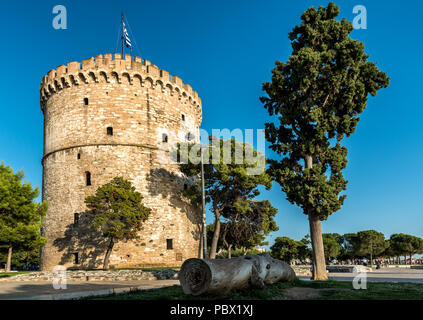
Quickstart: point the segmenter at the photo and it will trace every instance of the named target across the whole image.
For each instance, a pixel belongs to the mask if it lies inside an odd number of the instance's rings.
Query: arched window
[[[85,174],[86,176],[86,186],[91,186],[91,173],[87,171]]]

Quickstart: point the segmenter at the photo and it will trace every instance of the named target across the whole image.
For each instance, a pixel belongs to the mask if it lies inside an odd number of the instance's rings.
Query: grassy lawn
[[[1,272],[0,274],[0,278],[5,278],[15,276],[20,274],[31,273],[28,271],[24,271],[22,272]]]
[[[351,282],[336,281],[332,280],[328,281],[303,281],[298,279],[291,283],[280,283],[270,286],[264,290],[256,290],[248,292],[232,292],[223,299],[236,300],[273,300],[296,299],[335,300],[402,300],[407,299],[418,300],[423,299],[423,284],[413,283],[400,283],[378,282],[367,283],[367,290],[354,290]],[[130,293],[86,298],[84,299],[103,300],[209,300],[215,298],[209,297],[194,297],[185,295],[182,291],[181,286],[175,286],[151,290],[135,291]]]

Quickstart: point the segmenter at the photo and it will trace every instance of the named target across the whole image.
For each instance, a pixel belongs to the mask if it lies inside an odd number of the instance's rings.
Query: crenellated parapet
[[[40,88],[40,104],[43,111],[49,98],[54,94],[71,86],[77,86],[85,84],[96,83],[103,81],[107,83],[113,82],[122,83],[127,83],[130,85],[143,87],[147,85],[151,88],[165,92],[167,89],[171,96],[176,95],[180,100],[184,99],[190,104],[197,107],[199,114],[201,114],[201,99],[189,84],[184,84],[181,78],[170,75],[167,71],[160,69],[149,61],[138,57],[134,57],[126,54],[123,60],[121,54],[105,54],[83,60],[82,63],[76,61],[70,62],[66,65],[61,65],[55,69],[51,70],[43,77]]]

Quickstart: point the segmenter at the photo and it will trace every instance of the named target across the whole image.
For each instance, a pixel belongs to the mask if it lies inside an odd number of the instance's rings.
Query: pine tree
[[[109,267],[109,259],[115,243],[120,240],[128,240],[138,238],[137,233],[141,228],[142,222],[146,220],[152,210],[142,204],[142,195],[136,191],[134,186],[128,181],[120,177],[115,177],[112,181],[98,188],[94,196],[89,196],[84,200],[88,208],[88,214],[93,217],[93,226],[98,229],[103,233],[104,238],[109,239],[109,243],[104,260],[104,265],[103,267],[106,271]]]
[[[308,217],[313,251],[314,280],[327,280],[321,226],[321,222],[340,209],[346,197],[342,192],[346,189],[347,183],[341,171],[347,166],[347,150],[341,143],[344,137],[348,137],[355,131],[360,115],[365,108],[369,94],[375,96],[378,90],[388,86],[389,80],[385,72],[379,71],[375,63],[368,61],[369,56],[364,53],[364,44],[349,37],[353,29],[352,24],[345,19],[338,21],[339,8],[331,1],[327,7],[310,8],[303,13],[300,25],[295,27],[289,35],[293,52],[286,63],[276,61],[276,66],[272,71],[272,81],[263,84],[263,89],[268,95],[260,99],[270,115],[276,117],[276,121],[266,124],[266,138],[270,143],[270,148],[282,157],[270,162],[269,172],[282,188],[290,202],[299,206]]]
[[[48,204],[44,202],[40,204],[33,201],[39,194],[38,186],[33,190],[31,183],[21,181],[24,179],[24,171],[19,171],[14,173],[10,167],[1,162],[0,169],[0,242],[6,246],[8,251],[5,271],[10,271],[13,251],[13,249],[23,249],[29,251],[40,248],[46,243],[47,239],[41,236],[42,220],[46,213]]]

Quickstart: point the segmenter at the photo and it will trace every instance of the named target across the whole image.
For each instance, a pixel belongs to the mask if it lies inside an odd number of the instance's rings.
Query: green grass
[[[423,284],[415,283],[401,283],[375,282],[367,283],[367,289],[354,290],[351,282],[337,281],[332,280],[326,281],[304,281],[296,279],[293,283],[278,283],[268,287],[263,290],[253,290],[246,292],[237,291],[229,293],[224,299],[233,300],[270,300],[282,298],[287,289],[292,288],[306,288],[317,289],[320,295],[316,300],[410,300],[418,300],[423,299]],[[135,291],[128,293],[105,296],[89,297],[84,299],[97,300],[212,300],[217,298],[204,296],[196,297],[185,295],[180,286],[174,286],[157,289]]]
[[[0,278],[5,278],[15,276],[20,274],[31,273],[28,271],[24,271],[22,272],[4,272],[0,273]]]

